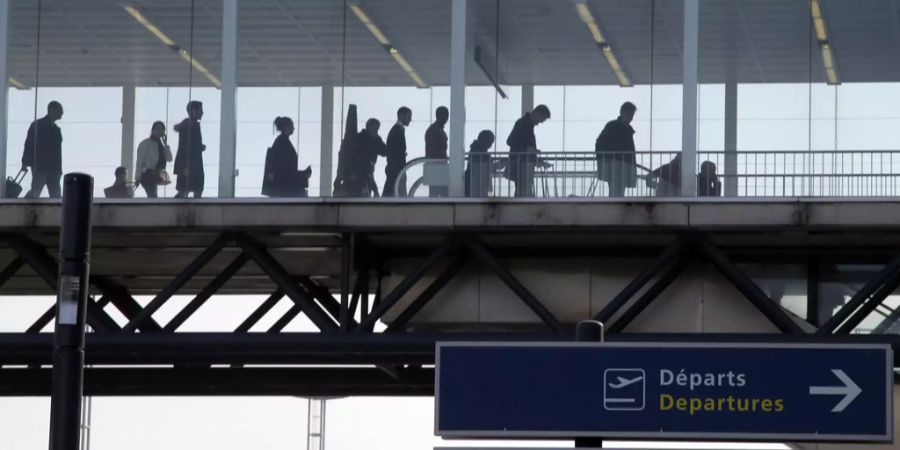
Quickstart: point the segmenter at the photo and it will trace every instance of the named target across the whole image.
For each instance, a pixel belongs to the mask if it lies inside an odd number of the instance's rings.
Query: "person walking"
[[[535,107],[533,111],[526,113],[516,121],[512,130],[508,137],[506,142],[509,147],[509,164],[506,169],[508,177],[515,185],[515,197],[534,197],[533,183],[535,168],[539,161],[539,150],[537,149],[534,128],[551,117],[549,108],[542,104]]]
[[[404,174],[398,184],[397,179],[406,164],[407,152],[407,148],[405,136],[405,128],[409,126],[412,116],[412,112],[410,108],[403,106],[397,110],[397,121],[391,129],[388,134],[386,142],[386,156],[387,164],[385,168],[386,181],[383,190],[382,197],[391,197],[396,196],[403,197],[407,197],[406,177]],[[395,193],[395,186],[399,186],[399,191]]]
[[[166,141],[165,124],[161,121],[155,121],[151,128],[151,134],[138,145],[135,165],[139,183],[143,188],[148,198],[158,198],[158,186],[171,184],[166,169],[167,162],[171,162],[173,158],[171,150]]]
[[[445,130],[445,127],[449,119],[449,110],[444,106],[439,106],[435,112],[435,122],[430,125],[426,131],[425,136],[425,157],[429,159],[448,161],[448,136]],[[429,186],[429,197],[446,197],[450,194],[448,186]]]
[[[27,132],[22,159],[23,168],[30,168],[32,172],[31,186],[30,191],[26,194],[25,198],[39,198],[46,185],[50,198],[61,198],[60,180],[62,175],[62,133],[56,122],[63,117],[63,107],[58,101],[51,101],[47,107],[47,114],[43,117],[32,122]]]
[[[469,156],[469,162],[464,174],[465,186],[465,193],[466,197],[487,197],[491,190],[491,155],[487,152],[493,145],[495,140],[495,136],[493,132],[489,130],[482,130],[475,141],[470,145]]]
[[[262,194],[271,197],[308,197],[309,179],[313,171],[309,166],[302,171],[298,171],[298,153],[290,139],[295,131],[295,127],[292,119],[285,117],[277,117],[274,121],[274,125],[279,134],[267,152],[265,161],[264,176],[262,188]]]
[[[637,108],[632,102],[626,102],[620,106],[620,113],[618,118],[607,123],[595,142],[595,148],[597,163],[598,179],[607,182],[609,189],[609,197],[624,197],[626,188],[632,188],[636,186],[637,172],[635,157],[634,130],[631,126]]]
[[[178,148],[174,163],[174,172],[177,176],[176,185],[176,198],[187,198],[188,194],[193,192],[195,198],[201,198],[204,187],[205,179],[203,160],[203,153],[207,147],[203,144],[200,122],[203,115],[203,104],[199,101],[190,101],[187,106],[188,117],[173,128],[179,135]]]

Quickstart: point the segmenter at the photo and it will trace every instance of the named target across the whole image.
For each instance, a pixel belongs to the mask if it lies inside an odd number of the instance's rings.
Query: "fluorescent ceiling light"
[[[147,19],[136,7],[129,5],[122,6],[134,19],[148,30],[152,34],[192,66],[196,70],[207,78],[216,88],[221,88],[221,81],[214,75],[202,64],[193,57],[189,52],[180,46],[154,24]]]
[[[840,81],[834,56],[834,50],[828,38],[827,28],[820,2],[820,0],[810,0],[810,13],[813,27],[820,50],[828,84],[831,85],[839,85]]]
[[[385,46],[389,46],[392,44],[358,4],[351,4],[350,9],[357,17],[369,30],[380,43]]]
[[[819,41],[827,41],[827,34],[820,4],[818,0],[810,0],[810,9],[814,27],[816,36]]]
[[[407,74],[419,88],[425,88],[430,87],[392,43],[369,16],[358,2],[354,2],[348,6],[354,14],[360,21],[370,32],[381,45]]]
[[[29,88],[25,84],[13,77],[9,77],[8,80],[9,85],[10,85],[20,90],[26,90]]]
[[[621,87],[629,87],[633,86],[630,78],[622,67],[608,41],[601,30],[594,16],[585,0],[575,0],[575,7],[579,17],[585,24],[588,28],[596,45],[600,48],[607,62],[614,73]]]

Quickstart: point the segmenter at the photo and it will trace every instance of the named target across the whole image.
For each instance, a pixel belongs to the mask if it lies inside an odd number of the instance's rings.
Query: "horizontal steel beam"
[[[567,335],[551,333],[403,333],[374,335],[301,333],[205,333],[89,334],[86,338],[86,363],[95,365],[236,364],[320,365],[325,364],[358,365],[393,364],[434,364],[435,343],[444,341],[461,342],[561,342],[574,340],[574,331]],[[896,365],[900,368],[900,335],[828,335],[738,334],[697,334],[613,333],[606,336],[607,342],[668,342],[810,343],[827,344],[858,343],[862,344],[885,343],[892,345],[898,358]],[[51,363],[52,335],[48,333],[36,334],[0,334],[0,365],[47,365]]]
[[[433,396],[434,370],[430,369],[404,370],[399,381],[374,368],[131,368],[86,368],[84,382],[84,394],[91,396],[263,396],[284,395],[310,397],[349,396]],[[0,396],[49,396],[51,382],[51,369],[1,369],[0,374]]]

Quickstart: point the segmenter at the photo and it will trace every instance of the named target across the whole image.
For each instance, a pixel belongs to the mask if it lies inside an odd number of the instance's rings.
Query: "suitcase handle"
[[[22,182],[21,181],[25,179],[24,178],[28,171],[28,167],[23,167],[13,179],[17,184]]]

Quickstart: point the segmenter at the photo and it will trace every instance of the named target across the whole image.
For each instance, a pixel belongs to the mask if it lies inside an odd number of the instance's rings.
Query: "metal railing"
[[[467,154],[466,192],[469,197],[540,197],[549,198],[572,197],[645,197],[676,197],[681,195],[682,176],[680,152],[655,152],[611,153],[580,152],[576,153],[538,153],[529,155],[501,153]],[[900,151],[773,151],[709,152],[698,152],[693,174],[697,185],[697,197],[883,197],[900,196]]]
[[[680,152],[672,151],[647,152],[598,153],[592,152],[538,152],[533,154],[496,152],[466,154],[465,196],[473,198],[634,198],[681,197],[682,176]],[[900,197],[900,150],[814,150],[810,151],[700,151],[691,174],[698,186],[695,195],[702,197],[740,197],[755,198],[788,197],[836,197],[841,198]],[[395,192],[408,192],[407,197],[447,196],[448,164],[446,160],[419,158],[410,161],[395,179]],[[261,194],[262,165],[245,164],[244,173],[253,178],[249,183],[239,183],[239,196],[258,198]],[[310,183],[310,197],[318,196],[318,183]],[[161,198],[173,195],[174,184],[161,193]],[[23,183],[20,201],[29,186]],[[381,161],[374,171],[382,172]],[[313,166],[317,177],[319,167]]]

